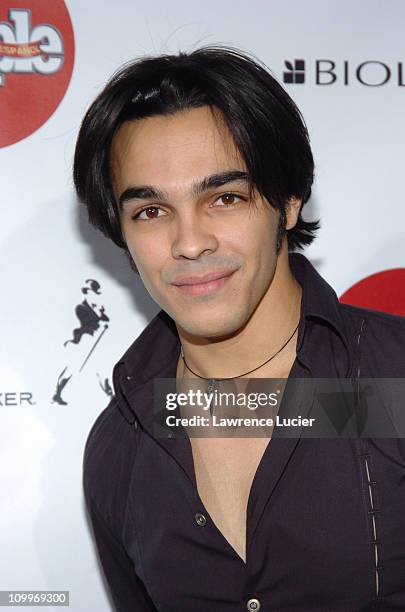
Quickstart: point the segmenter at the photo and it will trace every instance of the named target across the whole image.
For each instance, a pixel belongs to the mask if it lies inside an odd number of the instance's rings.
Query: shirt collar
[[[307,258],[303,255],[299,253],[290,253],[289,260],[291,270],[296,279],[302,287],[302,295],[300,324],[298,332],[297,349],[298,354],[302,352],[306,326],[309,321],[317,320],[325,322],[330,325],[334,332],[338,334],[348,354],[350,353],[346,327],[341,312],[341,308],[337,295],[333,289],[317,271]]]
[[[172,318],[162,309],[151,321],[115,366],[113,376],[115,392],[119,399],[119,408],[127,420],[132,423],[136,418],[132,406],[137,405],[136,411],[151,410],[144,403],[153,396],[153,378],[174,378],[176,374],[177,364],[180,353],[180,342],[176,326]],[[313,346],[304,340],[308,326],[318,323],[326,325],[337,335],[344,346],[347,358],[346,377],[351,367],[351,354],[346,330],[339,306],[339,300],[334,290],[322,277],[306,257],[299,253],[289,253],[289,260],[291,271],[302,288],[301,312],[297,342],[297,358],[310,370]],[[142,402],[134,396],[145,386]],[[317,351],[323,347],[316,347]]]

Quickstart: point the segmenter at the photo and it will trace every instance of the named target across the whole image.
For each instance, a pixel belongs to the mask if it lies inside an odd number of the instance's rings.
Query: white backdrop
[[[316,186],[305,216],[310,219],[321,216],[322,230],[306,254],[340,295],[369,274],[405,267],[404,143],[405,139],[405,55],[403,43],[405,4],[402,0],[359,0],[349,3],[336,0],[266,0],[203,2],[187,0],[144,2],[133,0],[65,0],[72,21],[75,44],[73,73],[60,104],[46,122],[21,140],[0,148],[1,190],[0,259],[1,274],[0,413],[0,589],[69,590],[72,611],[110,611],[84,511],[81,487],[82,453],[89,428],[109,400],[100,384],[111,378],[112,366],[158,310],[118,249],[87,225],[86,219],[73,194],[71,172],[75,138],[86,107],[120,63],[143,54],[189,50],[203,44],[226,43],[252,52],[265,62],[281,82],[286,68],[285,61],[305,60],[305,83],[284,84],[306,117],[316,162]],[[96,279],[102,288],[98,298],[109,318],[108,326],[81,373],[79,369],[103,327],[77,344],[63,345],[78,325],[74,309],[86,296],[80,291],[87,279]],[[0,46],[0,130],[13,118],[5,96],[14,87],[23,87],[28,105],[19,107],[21,118],[41,101],[30,95],[30,74],[3,72],[5,54],[14,52]],[[10,8],[32,9],[32,26],[36,26],[36,6],[41,5],[40,23],[53,24],[45,15],[56,0],[0,0],[0,21],[7,26]],[[51,402],[57,382],[73,374],[60,394],[66,404]],[[53,77],[39,74],[46,94]],[[0,25],[0,44],[7,30]],[[397,305],[405,313],[404,301]]]

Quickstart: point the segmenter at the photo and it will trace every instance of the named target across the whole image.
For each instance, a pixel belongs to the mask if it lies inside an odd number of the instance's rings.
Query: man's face
[[[166,116],[158,116],[124,123],[115,137],[112,149],[114,189],[122,204],[121,225],[128,248],[147,290],[160,307],[167,312],[184,331],[194,336],[220,337],[236,333],[249,319],[271,284],[277,262],[276,238],[279,215],[257,192],[250,198],[245,165],[238,154],[230,133],[206,106]]]

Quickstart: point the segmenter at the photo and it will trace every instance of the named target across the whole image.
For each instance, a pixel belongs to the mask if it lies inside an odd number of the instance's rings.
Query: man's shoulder
[[[339,302],[339,308],[342,315],[349,324],[351,323],[356,326],[364,321],[363,325],[366,324],[376,330],[380,330],[382,333],[386,332],[390,333],[393,332],[401,334],[405,334],[405,316],[398,315],[372,309],[361,307]]]
[[[350,340],[354,351],[359,352],[361,368],[363,376],[378,377],[405,377],[405,317],[371,309],[340,303],[339,309],[345,322],[346,333]]]
[[[98,441],[104,437],[106,432],[111,431],[111,425],[114,425],[117,419],[117,411],[118,411],[116,398],[114,395],[108,404],[97,416],[88,434],[84,451],[84,460],[85,464],[92,459],[93,454],[97,451]]]
[[[124,507],[133,463],[131,459],[136,450],[135,437],[136,430],[123,417],[120,412],[117,400],[114,395],[107,407],[99,414],[91,428],[86,441],[83,458],[83,484],[86,502],[94,504],[103,509],[107,514],[114,515],[114,508],[110,506],[113,503]],[[120,482],[117,481],[116,473],[120,473]]]

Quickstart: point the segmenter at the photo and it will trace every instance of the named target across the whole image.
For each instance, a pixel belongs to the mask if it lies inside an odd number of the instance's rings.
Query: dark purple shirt
[[[247,507],[246,563],[241,559],[211,519],[198,494],[189,438],[158,438],[153,435],[153,378],[175,377],[181,344],[173,320],[161,310],[114,368],[115,397],[98,418],[89,434],[84,457],[84,490],[97,548],[116,609],[123,612],[253,612],[384,612],[405,610],[405,439],[337,439],[271,438],[253,479]],[[405,318],[341,304],[333,290],[302,254],[290,254],[290,268],[303,289],[296,358],[289,377],[346,378],[405,377]]]

